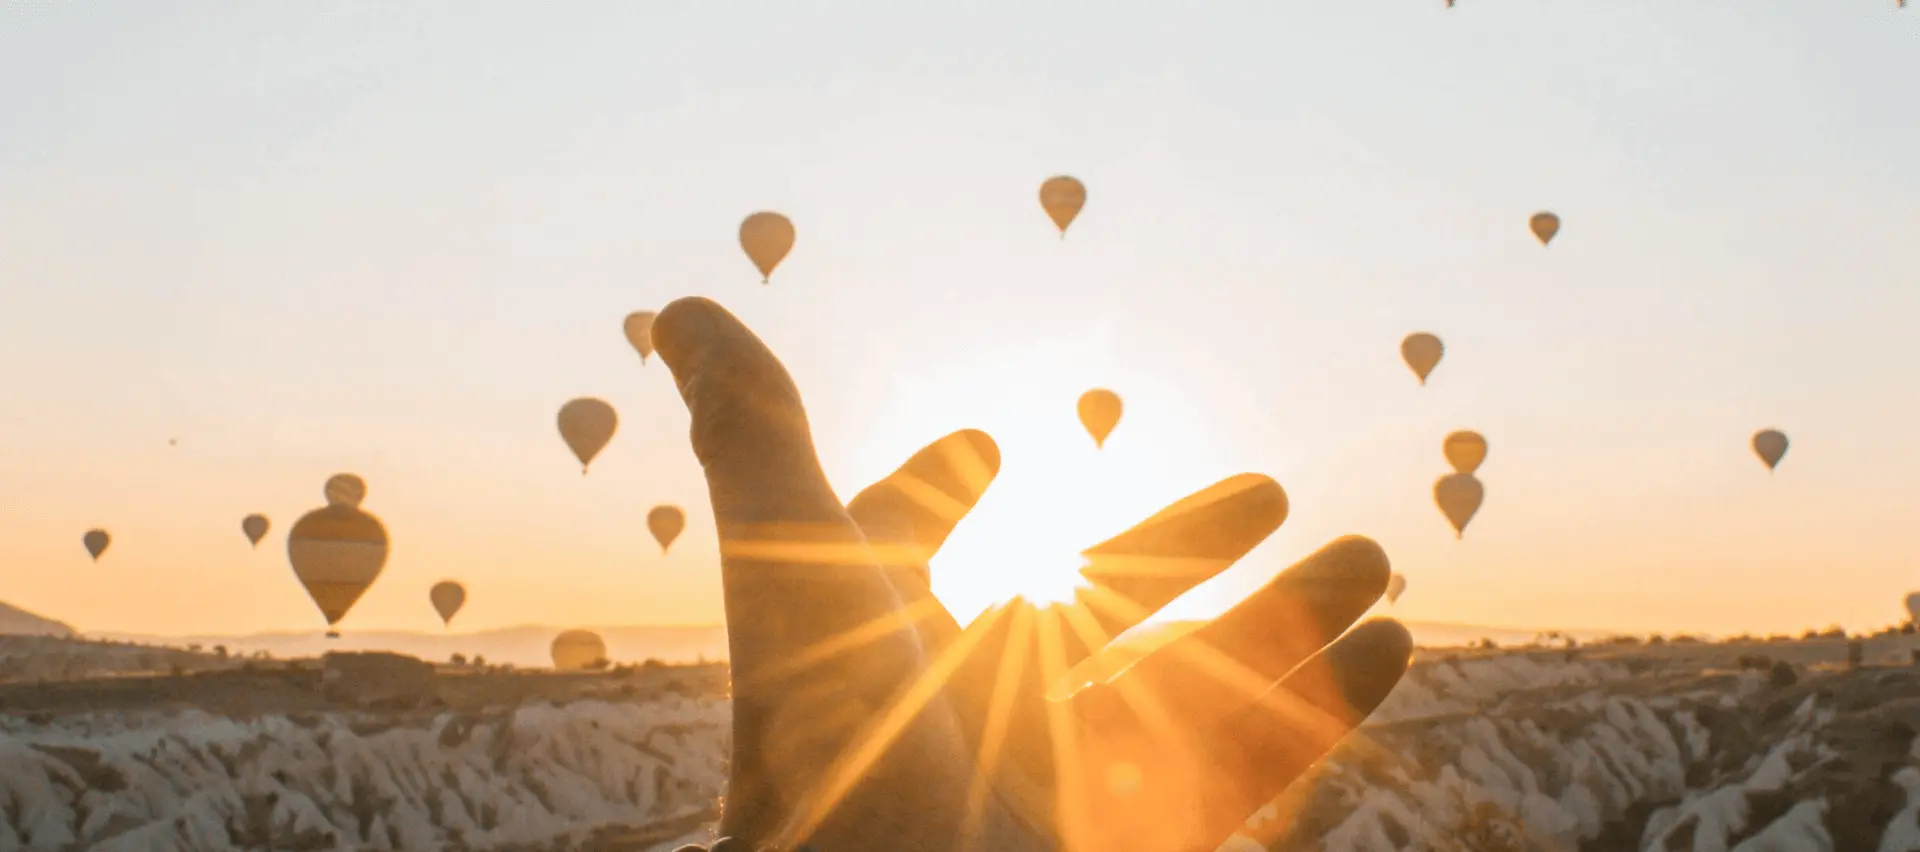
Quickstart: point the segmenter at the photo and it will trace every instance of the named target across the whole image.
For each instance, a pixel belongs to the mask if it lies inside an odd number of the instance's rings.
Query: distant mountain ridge
[[[318,656],[329,651],[386,650],[441,662],[457,652],[469,658],[479,655],[494,663],[509,663],[519,666],[549,666],[551,640],[566,628],[535,624],[471,632],[361,631],[346,629],[340,639],[327,640],[320,630],[236,635],[163,636],[109,633],[87,633],[90,638],[155,645],[225,647],[232,653],[248,654],[264,651],[281,658]],[[725,625],[587,626],[604,639],[613,662],[641,662],[650,658],[676,663],[725,660],[729,655]],[[1532,629],[1412,621],[1404,622],[1422,647],[1464,646],[1489,638],[1503,646],[1524,644],[1545,631]],[[1583,642],[1616,634],[1601,630],[1561,630]],[[1186,624],[1174,621],[1165,628],[1177,632]]]
[[[18,635],[49,636],[67,638],[75,636],[76,632],[70,625],[32,613],[22,609],[0,602],[0,635]]]
[[[313,657],[332,651],[391,651],[442,662],[456,653],[469,657],[482,656],[490,663],[509,663],[522,667],[551,665],[550,646],[554,637],[568,628],[526,625],[471,632],[436,633],[411,631],[343,629],[339,639],[327,639],[321,630],[234,635],[163,636],[99,632],[87,634],[88,638],[159,645],[224,646],[230,653],[247,654],[264,651],[278,658]],[[724,660],[727,656],[726,630],[722,625],[658,625],[650,626],[587,626],[606,642],[609,659],[617,663],[641,662],[651,658],[674,663]]]

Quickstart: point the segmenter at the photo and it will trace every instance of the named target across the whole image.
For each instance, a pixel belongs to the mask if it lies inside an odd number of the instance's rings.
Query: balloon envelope
[[[270,527],[269,520],[262,514],[251,514],[244,518],[242,524],[243,533],[255,547],[267,533]]]
[[[673,542],[684,529],[685,517],[683,510],[674,505],[663,505],[652,508],[647,517],[648,527],[656,541],[661,545],[663,554],[667,552]]]
[[[1385,595],[1390,603],[1395,603],[1406,587],[1406,579],[1403,574],[1395,572],[1390,576]]]
[[[1474,474],[1485,459],[1488,452],[1487,441],[1475,431],[1456,431],[1446,436],[1443,442],[1443,452],[1447,460],[1457,473]]]
[[[624,334],[629,342],[640,355],[644,364],[654,351],[651,339],[651,327],[656,315],[654,311],[638,311],[627,316],[623,325]]]
[[[1530,229],[1543,246],[1547,245],[1556,235],[1560,227],[1560,220],[1556,214],[1549,212],[1540,212],[1532,216],[1530,220]]]
[[[794,226],[785,216],[774,212],[757,212],[744,219],[739,230],[739,239],[742,247],[763,277],[763,283],[770,281],[770,275],[789,252],[794,244],[796,236]]]
[[[83,535],[83,544],[95,562],[107,548],[111,540],[110,536],[105,530],[95,529],[89,531]]]
[[[341,473],[329,478],[324,487],[324,495],[328,505],[358,506],[365,498],[367,487],[363,479],[355,474]]]
[[[1780,431],[1773,429],[1766,429],[1755,433],[1751,442],[1753,450],[1772,472],[1783,457],[1788,448],[1788,438]]]
[[[1097,447],[1103,447],[1105,441],[1115,428],[1122,415],[1123,406],[1120,397],[1108,389],[1094,389],[1086,392],[1080,397],[1077,407],[1078,416],[1086,431],[1095,439]]]
[[[1464,529],[1480,507],[1484,496],[1483,485],[1470,473],[1454,473],[1441,478],[1435,483],[1434,494],[1436,503],[1456,530],[1457,538],[1463,537]]]
[[[1441,340],[1431,333],[1419,332],[1407,336],[1400,345],[1403,359],[1423,384],[1442,358],[1444,350]]]
[[[450,620],[463,606],[466,594],[463,585],[453,581],[441,581],[430,588],[429,598],[434,608],[443,619],[443,624],[450,624]]]
[[[597,398],[579,398],[566,403],[559,411],[558,424],[562,438],[583,466],[583,474],[593,458],[607,445],[617,428],[618,417],[611,405]]]
[[[591,667],[596,663],[606,659],[606,648],[603,640],[594,632],[582,630],[568,630],[560,634],[552,641],[551,654],[555,668],[559,670],[579,670]]]
[[[389,549],[387,531],[378,519],[354,506],[336,503],[310,512],[298,520],[287,536],[289,559],[295,574],[331,627],[341,620],[382,571]]]
[[[1920,592],[1916,592],[1908,595],[1905,601],[1905,605],[1911,620],[1915,622],[1920,622]]]
[[[1060,231],[1062,236],[1084,206],[1087,196],[1086,187],[1079,181],[1071,176],[1054,176],[1043,182],[1039,192],[1039,198],[1044,210]]]

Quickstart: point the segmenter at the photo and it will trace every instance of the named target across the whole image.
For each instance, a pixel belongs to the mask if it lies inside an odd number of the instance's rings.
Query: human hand
[[[1017,852],[1175,852],[1213,849],[1371,712],[1404,673],[1412,645],[1403,627],[1386,620],[1347,630],[1383,593],[1389,573],[1385,554],[1366,538],[1344,537],[1282,573],[1226,613],[1144,657],[1119,675],[1073,691],[1068,669],[1106,649],[1109,640],[1247,553],[1285,520],[1286,496],[1270,478],[1235,476],[1189,497],[1087,553],[1086,585],[1075,604],[1041,609],[1020,600],[988,612],[963,630],[931,594],[926,561],[985,491],[999,465],[998,450],[984,433],[963,430],[941,439],[843,506],[821,472],[798,391],[778,359],[734,317],[709,300],[679,299],[659,314],[652,335],[690,411],[692,445],[705,470],[719,534],[734,689],[734,750],[721,832],[742,848],[810,846],[819,852],[881,850]]]

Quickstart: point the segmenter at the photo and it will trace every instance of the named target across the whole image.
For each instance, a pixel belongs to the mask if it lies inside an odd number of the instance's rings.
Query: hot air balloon
[[[358,509],[359,497],[364,495],[364,486],[356,497],[352,489],[335,489],[342,477],[336,477],[327,484],[328,505],[300,517],[287,536],[288,555],[295,574],[331,627],[341,620],[382,571],[390,547],[386,530],[377,517]],[[337,631],[329,630],[328,637],[338,637]]]
[[[83,535],[83,544],[95,562],[109,546],[111,540],[110,536],[104,529],[93,529]]]
[[[1436,503],[1456,530],[1457,538],[1463,537],[1465,527],[1480,507],[1484,496],[1483,485],[1470,473],[1455,473],[1444,476],[1437,481],[1434,490]]]
[[[652,311],[638,311],[627,315],[623,325],[624,333],[628,341],[640,355],[644,364],[654,351],[651,339],[651,329],[656,313]]]
[[[264,515],[252,514],[244,518],[242,524],[242,530],[253,546],[257,547],[258,542],[266,535],[270,527],[269,521]]]
[[[1781,432],[1775,429],[1766,429],[1755,433],[1751,442],[1753,450],[1772,472],[1783,457],[1788,448],[1788,438]]]
[[[1086,188],[1080,181],[1065,175],[1052,177],[1043,182],[1038,195],[1044,210],[1060,231],[1062,236],[1084,206],[1087,196]]]
[[[1540,212],[1532,216],[1529,223],[1531,231],[1544,246],[1550,243],[1557,233],[1560,227],[1560,220],[1556,214],[1549,212]]]
[[[1446,436],[1443,442],[1443,455],[1456,472],[1466,474],[1475,473],[1486,457],[1488,450],[1487,441],[1475,431],[1456,431]]]
[[[653,508],[647,516],[648,527],[656,541],[661,545],[663,554],[667,552],[673,542],[685,527],[685,514],[679,507],[671,505],[661,505]]]
[[[1441,359],[1444,351],[1442,343],[1437,336],[1426,332],[1419,332],[1406,336],[1401,345],[1402,358],[1414,372],[1422,385]]]
[[[606,660],[606,647],[603,640],[594,632],[583,630],[568,630],[560,634],[553,640],[551,651],[554,667],[563,671],[588,669]]]
[[[453,581],[441,581],[430,588],[429,597],[433,606],[443,620],[443,625],[450,625],[450,620],[464,606],[465,592],[463,585]]]
[[[596,398],[579,398],[568,402],[559,410],[558,425],[562,438],[582,464],[584,476],[592,459],[607,445],[617,428],[618,418],[614,409],[607,403]]]
[[[1396,603],[1398,598],[1404,591],[1407,581],[1403,574],[1394,571],[1390,576],[1385,595],[1390,604]]]
[[[795,241],[795,229],[791,222],[783,215],[773,212],[758,212],[749,216],[742,222],[739,232],[740,243],[750,259],[763,276],[763,284],[770,282],[770,275],[790,251]]]
[[[324,488],[324,495],[328,504],[341,504],[351,506],[357,506],[366,498],[367,486],[359,476],[349,473],[340,473],[328,479]]]
[[[1920,623],[1920,592],[1916,592],[1908,595],[1905,600],[1905,605],[1910,617],[1910,621]]]
[[[1079,418],[1087,432],[1094,438],[1097,447],[1104,447],[1104,442],[1114,429],[1122,415],[1122,403],[1118,394],[1106,389],[1094,389],[1086,392],[1080,397],[1077,407]]]

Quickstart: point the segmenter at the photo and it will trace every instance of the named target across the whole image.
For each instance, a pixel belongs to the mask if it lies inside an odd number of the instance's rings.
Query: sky
[[[871,2],[326,4],[13,1],[0,12],[0,599],[96,631],[190,634],[324,628],[287,564],[284,534],[337,471],[359,472],[393,541],[388,565],[341,628],[442,630],[426,589],[454,577],[469,590],[453,629],[721,621],[717,543],[684,412],[663,364],[642,364],[620,333],[624,315],[697,293],[720,301],[767,339],[802,387],[824,468],[844,498],[952,429],[985,428],[1002,446],[1004,473],[934,563],[936,591],[962,616],[1010,594],[1059,595],[1080,550],[1217,479],[1247,470],[1273,475],[1290,495],[1291,517],[1241,564],[1176,604],[1168,615],[1206,616],[1336,535],[1371,535],[1410,581],[1394,616],[1481,624],[1729,634],[1890,625],[1920,581],[1920,412],[1913,325],[1920,303],[1920,17],[1888,0],[1542,3],[1501,0],[1168,4],[1136,0],[935,6]],[[1459,541],[1431,501],[1444,435],[1458,428],[1487,436],[1486,502]],[[620,430],[584,478],[554,426],[560,404],[589,394],[618,408]],[[738,222],[755,210],[780,210],[796,223],[798,245],[765,286],[737,245]],[[1099,385],[1121,393],[1127,413],[1103,451],[1079,430],[1074,398]],[[1058,173],[1084,180],[1090,200],[1063,240],[1037,204],[1039,182]],[[1446,356],[1424,388],[1399,359],[1400,338],[1423,329],[1445,340]],[[646,510],[665,501],[689,508],[688,530],[664,558],[645,532]],[[1747,444],[1767,426],[1788,433],[1792,449],[1771,476]],[[254,550],[238,528],[246,513],[267,513],[276,529]],[[1543,208],[1564,222],[1545,249],[1526,230]],[[95,525],[115,536],[97,565],[79,541]]]

